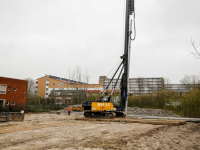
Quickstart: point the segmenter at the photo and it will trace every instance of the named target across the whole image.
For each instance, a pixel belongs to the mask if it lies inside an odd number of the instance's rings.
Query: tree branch
[[[200,45],[200,44],[197,46],[195,46],[195,42],[194,39],[193,41],[191,37],[191,43],[195,51],[196,52],[192,52],[190,53],[196,57],[196,58],[200,59],[200,54],[197,49]]]

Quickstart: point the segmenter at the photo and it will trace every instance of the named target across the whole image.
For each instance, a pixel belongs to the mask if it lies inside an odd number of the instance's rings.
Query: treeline
[[[156,109],[165,109],[173,112],[181,116],[188,117],[200,117],[200,90],[198,89],[194,89],[196,90],[191,90],[190,92],[185,94],[182,96],[178,95],[178,96],[173,94],[175,93],[168,91],[169,92],[163,91],[161,91],[151,95],[147,96],[129,96],[128,101],[128,106],[131,107],[149,108]]]

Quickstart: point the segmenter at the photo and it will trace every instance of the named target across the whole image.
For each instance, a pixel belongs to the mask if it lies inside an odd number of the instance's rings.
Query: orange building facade
[[[39,98],[40,97],[48,98],[50,93],[54,90],[83,90],[88,92],[89,93],[98,93],[104,90],[104,89],[103,85],[97,84],[87,84],[82,82],[78,82],[76,81],[63,78],[49,75],[44,75],[46,76],[37,79],[36,82],[36,94]]]

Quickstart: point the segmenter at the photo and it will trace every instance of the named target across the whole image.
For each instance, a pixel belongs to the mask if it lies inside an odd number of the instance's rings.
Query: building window
[[[59,96],[60,94],[60,92],[54,92],[54,96]]]
[[[56,99],[56,103],[58,104],[62,102],[62,100],[60,99]]]
[[[55,86],[55,83],[53,83],[53,86]]]
[[[11,87],[8,87],[8,91],[12,90],[11,89]]]
[[[49,81],[49,79],[46,79],[46,81]]]
[[[17,102],[13,101],[13,105],[16,105],[16,103]]]
[[[65,104],[67,104],[71,103],[71,98],[65,98]]]
[[[0,94],[6,94],[6,85],[4,84],[0,84]]]
[[[48,90],[48,88],[45,89]]]
[[[46,86],[49,86],[49,84],[46,84]]]
[[[68,93],[68,95],[73,95],[73,93]]]
[[[57,85],[61,86],[64,86],[64,83],[60,83]]]
[[[15,87],[14,89],[15,93],[17,91],[17,87]]]
[[[48,93],[45,94],[48,95]]]
[[[58,104],[62,104],[62,98],[61,97],[57,97],[55,102]]]
[[[6,105],[9,105],[9,101],[8,102],[7,100]]]

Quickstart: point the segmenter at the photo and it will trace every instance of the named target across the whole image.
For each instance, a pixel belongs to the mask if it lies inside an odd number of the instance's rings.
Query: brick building
[[[12,104],[13,104],[13,111],[22,110],[24,110],[26,106],[27,88],[27,82],[26,80],[22,80],[10,78],[4,77],[0,77],[0,111],[3,111],[8,110],[9,105]]]

